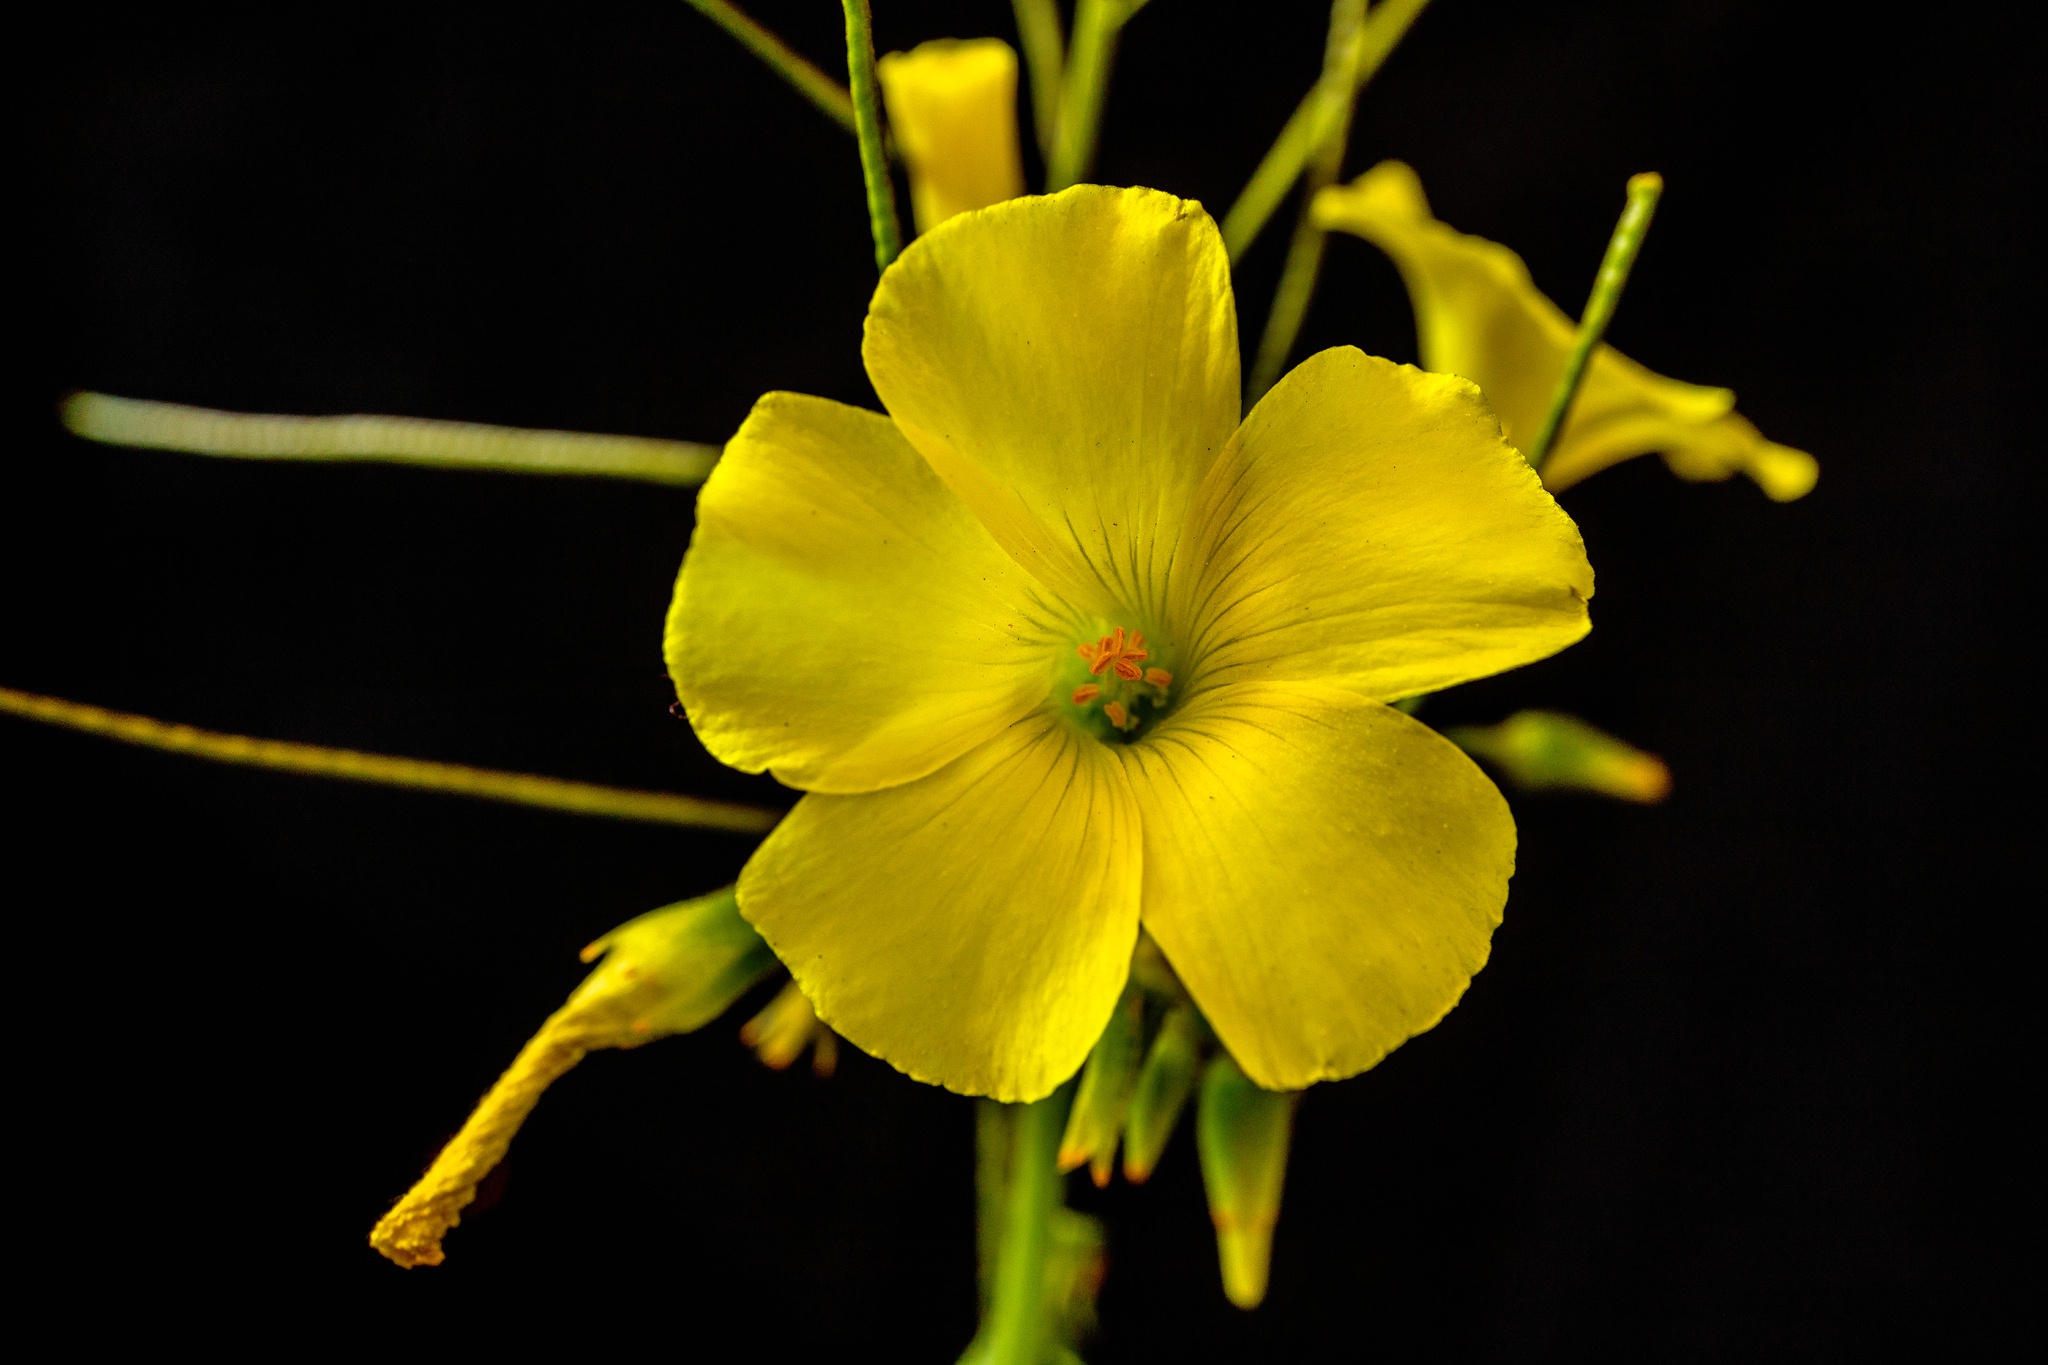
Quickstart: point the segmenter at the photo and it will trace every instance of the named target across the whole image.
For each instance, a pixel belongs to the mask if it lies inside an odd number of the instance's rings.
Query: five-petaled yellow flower
[[[1457,748],[1386,703],[1544,658],[1584,634],[1593,582],[1576,529],[1509,445],[1474,385],[1337,348],[1311,357],[1241,421],[1235,309],[1221,236],[1201,206],[1153,191],[1085,186],[956,216],[915,242],[881,279],[866,324],[863,359],[887,416],[804,395],[773,393],[759,401],[707,483],[668,623],[665,655],[692,725],[717,757],[807,792],[742,872],[738,903],[834,1030],[917,1078],[1010,1101],[1042,1097],[1079,1067],[1117,1003],[1142,925],[1248,1074],[1269,1088],[1353,1075],[1444,1015],[1485,960],[1513,866],[1514,827],[1498,791]]]

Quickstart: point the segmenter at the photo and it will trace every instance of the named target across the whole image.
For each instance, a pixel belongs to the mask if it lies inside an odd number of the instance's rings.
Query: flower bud
[[[1219,1054],[1204,1073],[1197,1118],[1197,1139],[1207,1196],[1216,1232],[1224,1290],[1232,1303],[1246,1310],[1257,1306],[1265,1296],[1294,1112],[1300,1093],[1268,1091],[1253,1084],[1228,1054]]]
[[[1191,1090],[1205,1027],[1192,1005],[1180,1005],[1167,1012],[1139,1073],[1127,1112],[1123,1170],[1126,1179],[1135,1184],[1148,1180],[1164,1151]]]
[[[1139,1069],[1144,1003],[1143,991],[1130,984],[1120,1000],[1085,1065],[1058,1154],[1059,1169],[1067,1172],[1087,1162],[1096,1186],[1107,1186]]]
[[[374,1249],[401,1266],[434,1265],[445,1259],[441,1241],[476,1195],[477,1186],[504,1156],[516,1132],[547,1087],[594,1049],[635,1047],[659,1037],[691,1031],[714,1019],[775,966],[775,957],[738,912],[733,889],[647,912],[609,932],[582,951],[583,961],[604,958],[530,1040],[425,1173],[376,1226],[369,1238]]]
[[[934,39],[906,53],[886,53],[876,65],[890,124],[906,164],[916,225],[922,233],[958,213],[979,209],[1025,192],[1017,123],[1018,58],[1006,42],[991,38],[971,40]]]
[[[1671,791],[1671,774],[1664,761],[1571,716],[1551,711],[1528,710],[1489,727],[1453,727],[1444,736],[1501,773],[1512,785],[1524,789],[1578,789],[1646,805],[1661,802]]]
[[[812,1073],[821,1080],[835,1073],[838,1054],[836,1034],[819,1020],[812,1005],[793,980],[740,1030],[741,1041],[756,1052],[762,1062],[772,1069],[783,1070],[790,1066],[808,1047],[813,1048]]]

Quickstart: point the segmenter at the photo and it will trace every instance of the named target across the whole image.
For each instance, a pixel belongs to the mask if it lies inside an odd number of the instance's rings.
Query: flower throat
[[[1087,666],[1089,680],[1074,688],[1068,700],[1099,727],[1105,723],[1109,732],[1104,737],[1127,741],[1137,738],[1142,728],[1166,707],[1173,674],[1163,668],[1146,666],[1151,656],[1143,633],[1119,626],[1096,641],[1079,643],[1076,652]]]

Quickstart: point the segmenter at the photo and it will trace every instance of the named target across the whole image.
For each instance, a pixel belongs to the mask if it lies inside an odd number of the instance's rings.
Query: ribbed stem
[[[1060,1197],[1056,1157],[1072,1088],[1071,1082],[1051,1095],[1014,1113],[1010,1145],[1011,1162],[985,1346],[978,1365],[1039,1365],[1047,1334],[1045,1277],[1051,1215]]]
[[[868,0],[842,0],[845,17],[849,82],[878,271],[889,266],[901,251],[901,234],[886,156],[872,34],[872,20]]]

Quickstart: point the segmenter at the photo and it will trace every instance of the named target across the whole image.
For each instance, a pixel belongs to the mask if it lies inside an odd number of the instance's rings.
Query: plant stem
[[[842,0],[845,17],[849,82],[878,270],[887,268],[901,250],[901,235],[882,131],[869,0]]]
[[[1009,1144],[1011,1160],[987,1333],[979,1365],[1038,1365],[1045,1345],[1047,1326],[1045,1276],[1051,1214],[1060,1197],[1056,1156],[1073,1087],[1071,1080],[1052,1095],[1015,1111]]]
[[[1056,147],[1064,58],[1064,43],[1057,0],[1012,0],[1021,45],[1029,73],[1035,129],[1040,151],[1049,163]]]
[[[1347,119],[1357,96],[1391,54],[1430,0],[1386,0],[1372,10],[1360,32],[1357,62],[1347,81],[1326,71],[1296,109],[1223,220],[1222,232],[1231,261],[1235,262],[1252,243],[1311,160],[1341,121]]]
[[[1091,169],[1098,140],[1101,117],[1119,32],[1136,7],[1124,0],[1078,0],[1060,105],[1057,132],[1047,169],[1047,191],[1056,192],[1079,182]]]
[[[1628,183],[1626,203],[1611,237],[1543,424],[1526,454],[1530,464],[1539,474],[1567,417],[1592,356],[1613,315],[1664,188],[1661,176],[1651,172],[1633,176]]]
[[[691,5],[752,52],[818,108],[850,132],[857,132],[853,100],[847,91],[822,70],[789,47],[782,39],[725,0],[686,0]]]
[[[1288,254],[1262,336],[1246,392],[1247,406],[1255,402],[1280,378],[1304,320],[1318,277],[1327,235],[1312,222],[1310,208],[1318,192],[1338,178],[1348,139],[1356,97],[1355,67],[1360,53],[1366,0],[1333,0],[1326,52],[1325,79],[1338,81],[1352,94],[1344,100],[1341,117],[1307,163],[1299,211]]]

